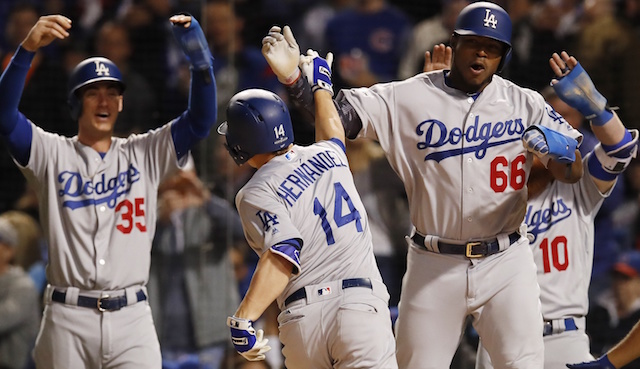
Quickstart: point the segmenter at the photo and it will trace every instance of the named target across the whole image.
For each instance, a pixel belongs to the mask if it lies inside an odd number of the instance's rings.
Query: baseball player
[[[400,369],[449,368],[467,318],[469,314],[497,368],[539,368],[543,366],[542,321],[535,264],[521,225],[526,214],[527,180],[534,155],[541,159],[556,179],[574,183],[582,176],[582,161],[576,148],[582,136],[555,113],[539,93],[520,87],[496,75],[508,60],[511,48],[511,22],[507,13],[499,6],[486,2],[476,2],[464,8],[458,16],[450,44],[453,52],[451,70],[424,73],[402,81],[340,91],[335,101],[348,138],[360,136],[378,140],[390,163],[405,184],[414,230],[408,240],[410,246],[399,306],[399,317],[396,323],[397,357]],[[273,27],[269,35],[288,46],[281,54],[267,59],[281,82],[286,83],[291,98],[304,110],[310,113],[307,83],[295,66],[297,45],[290,30]],[[599,106],[592,109],[597,116],[604,114]]]
[[[42,226],[48,241],[47,279],[50,284],[45,291],[45,309],[34,351],[36,367],[44,368],[161,368],[161,359],[158,341],[147,299],[146,286],[149,273],[151,243],[156,223],[156,196],[158,183],[170,173],[185,164],[190,146],[207,135],[216,118],[215,87],[211,65],[212,58],[198,21],[187,15],[175,15],[170,18],[173,32],[191,64],[192,76],[189,107],[180,117],[155,130],[125,139],[112,137],[115,121],[123,106],[122,94],[125,84],[117,67],[107,58],[92,57],[78,64],[70,76],[68,97],[72,116],[78,123],[78,136],[68,138],[46,132],[28,120],[17,109],[25,78],[35,51],[58,39],[68,38],[72,24],[66,16],[48,15],[40,18],[20,46],[0,79],[0,132],[17,164],[38,194]]]
[[[591,120],[592,131],[600,143],[583,159],[584,175],[575,185],[555,181],[541,165],[534,165],[528,185],[529,197],[525,219],[528,227],[529,241],[537,268],[544,325],[543,331],[545,351],[544,368],[562,368],[568,363],[594,360],[590,353],[589,339],[585,331],[585,317],[588,311],[588,289],[592,270],[594,246],[594,219],[604,200],[612,190],[619,176],[637,153],[638,131],[626,129],[616,114],[607,112],[605,118]],[[561,99],[584,114],[589,115],[588,101],[577,94],[583,94],[602,104],[607,103],[593,85],[589,76],[574,57],[564,52],[552,56],[549,63],[557,79],[552,81],[553,88]],[[476,368],[491,368],[491,362],[481,345],[478,351]]]
[[[269,347],[262,331],[254,328],[253,323],[275,299],[281,310],[278,320],[286,367],[290,369],[315,368],[396,368],[395,345],[388,306],[389,296],[375,261],[368,218],[354,183],[346,156],[344,131],[333,103],[330,66],[332,57],[321,58],[315,54],[306,58],[305,70],[315,94],[316,130],[317,143],[304,147],[293,144],[294,136],[287,106],[275,93],[256,89],[245,90],[232,97],[227,109],[228,119],[217,131],[226,136],[226,147],[238,165],[247,163],[258,170],[235,197],[247,241],[260,258],[246,295],[234,315],[227,319],[234,346],[240,354],[250,361],[263,360]],[[276,42],[263,47],[263,53],[272,54],[285,45]]]

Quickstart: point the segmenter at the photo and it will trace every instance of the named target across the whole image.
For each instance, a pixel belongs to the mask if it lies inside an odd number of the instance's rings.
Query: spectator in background
[[[132,68],[130,61],[133,52],[128,28],[122,23],[114,21],[107,21],[101,25],[96,34],[95,43],[95,50],[97,55],[101,55],[113,61],[119,68],[127,85],[124,96],[127,102],[127,108],[122,111],[117,120],[114,129],[114,133],[119,136],[124,137],[132,133],[143,133],[151,129],[156,128],[159,117],[156,108],[156,97],[151,86],[141,74]]]
[[[22,211],[16,210],[11,210],[1,214],[0,219],[6,219],[17,232],[17,246],[15,250],[14,265],[19,266],[29,274],[33,281],[40,297],[44,292],[47,283],[45,273],[45,269],[47,258],[46,242],[43,237],[41,228],[36,218]]]
[[[400,59],[402,54],[406,49],[411,30],[411,23],[404,13],[384,0],[357,0],[355,8],[341,11],[327,23],[325,38],[327,49],[334,53],[336,59],[334,75],[334,84],[338,90],[347,87],[368,87],[379,82],[387,82],[397,78]]]
[[[0,350],[0,368],[7,369],[24,369],[28,361],[30,352],[34,344],[39,325],[40,309],[38,294],[33,282],[23,269],[12,264],[18,245],[18,234],[9,221],[0,218]]]
[[[591,337],[592,343],[592,354],[597,357],[604,354],[625,336],[640,319],[640,250],[630,250],[620,255],[612,270],[613,287],[610,295],[604,295],[599,299],[598,304],[588,316],[587,325],[587,330]],[[640,368],[640,359],[636,359],[623,368],[636,369]]]
[[[531,0],[507,0],[506,8],[513,22],[512,51],[511,60],[502,74],[514,82],[528,88],[539,91],[549,85],[548,59],[557,50],[566,49],[565,45],[557,35],[558,29],[562,28],[561,24],[565,21],[565,11],[560,4],[573,0],[552,1],[548,0],[539,1]]]
[[[448,46],[450,37],[453,32],[455,23],[457,16],[463,8],[469,4],[469,0],[442,0],[442,11],[434,16],[421,21],[413,27],[411,40],[400,62],[398,73],[399,79],[406,79],[422,71],[425,57],[425,52],[432,49],[436,45],[442,43]]]
[[[175,43],[170,33],[170,25],[166,20],[171,16],[172,8],[170,0],[132,0],[123,2],[119,9],[120,16],[123,22],[128,28],[133,51],[130,60],[131,68],[141,73],[157,94],[155,98],[160,99],[163,92],[176,83],[178,66],[176,60],[181,60],[181,54],[177,48],[171,48]],[[166,123],[166,116],[159,120],[159,122]],[[176,118],[176,114],[168,119]],[[181,113],[180,107],[177,114]],[[170,53],[171,49],[176,52]],[[184,107],[184,102],[180,106]]]
[[[609,104],[620,108],[618,113],[623,121],[628,122],[629,128],[640,128],[640,91],[637,87],[640,83],[640,69],[636,66],[640,58],[640,44],[637,36],[630,26],[616,18],[614,0],[589,0],[584,2],[584,12],[580,23],[581,27],[575,45],[575,55],[585,69],[589,70],[595,84],[604,96],[607,96]]]
[[[354,6],[356,0],[327,0],[321,1],[308,9],[300,19],[292,19],[291,28],[296,32],[298,43],[306,47],[317,51],[321,54],[325,54],[329,51],[326,47],[326,42],[325,38],[327,23],[331,19],[339,12]]]
[[[226,316],[232,313],[240,300],[229,251],[233,248],[248,250],[238,214],[227,201],[212,195],[197,175],[190,157],[190,164],[185,168],[163,182],[159,189],[159,213],[157,229],[153,244],[150,280],[148,284],[151,305],[163,355],[163,368],[175,368],[189,361],[203,369],[220,369],[229,343],[229,334],[225,324]]]

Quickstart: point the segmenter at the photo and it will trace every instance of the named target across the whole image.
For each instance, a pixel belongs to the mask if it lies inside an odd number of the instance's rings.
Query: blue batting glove
[[[264,338],[263,330],[256,331],[252,325],[252,321],[250,320],[240,318],[233,316],[227,317],[227,324],[230,329],[232,342],[237,352],[250,361],[257,361],[265,359],[265,353],[271,349],[271,347],[267,346],[268,340]]]
[[[174,24],[172,28],[173,33],[177,41],[184,53],[193,69],[198,71],[202,70],[206,70],[212,66],[213,58],[209,49],[208,44],[202,29],[195,17],[185,13],[185,15],[191,16],[191,21],[190,25],[187,29],[181,24]]]
[[[327,55],[326,59],[320,57],[316,51],[309,49],[306,55],[301,55],[299,66],[312,88],[313,93],[319,89],[323,89],[329,92],[333,97],[334,93],[331,78],[332,74],[331,70],[331,66],[333,59],[333,55],[330,51]]]
[[[558,82],[552,85],[557,95],[566,103],[577,110],[595,125],[602,126],[613,117],[613,113],[607,108],[607,100],[595,87],[590,77],[580,64],[578,63],[567,75],[559,79]]]
[[[610,361],[606,354],[598,359],[593,361],[576,364],[566,364],[567,367],[573,369],[617,369]]]

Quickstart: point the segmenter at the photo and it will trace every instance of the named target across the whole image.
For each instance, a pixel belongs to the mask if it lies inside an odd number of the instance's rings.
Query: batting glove
[[[319,89],[323,89],[329,92],[332,96],[334,95],[331,77],[332,75],[331,70],[331,66],[333,59],[333,55],[330,51],[327,55],[326,59],[320,57],[316,51],[309,49],[306,56],[305,54],[300,57],[300,69],[312,88],[313,93]]]
[[[578,63],[567,75],[563,77],[556,83],[552,85],[557,95],[566,103],[577,110],[594,124],[599,126],[603,125],[613,117],[613,113],[607,107],[607,100],[595,87],[590,77],[580,64]]]
[[[300,53],[299,47],[295,39],[289,26],[285,26],[281,33],[281,28],[277,26],[273,26],[270,30],[267,36],[262,39],[262,53],[268,63],[280,82],[289,85],[293,83],[300,75],[300,71],[298,68]]]
[[[561,133],[540,125],[533,125],[525,130],[522,137],[523,145],[528,151],[534,153],[543,163],[547,167],[549,159],[553,159],[561,163],[570,164],[575,161],[575,150],[578,144],[576,140]]]
[[[189,14],[185,13],[185,15],[191,16],[191,22],[188,28],[184,28],[184,26],[180,24],[175,24],[172,28],[173,34],[188,60],[191,66],[196,70],[207,70],[213,65],[213,57],[209,49],[207,41],[200,25],[196,19]]]
[[[265,353],[271,349],[271,347],[267,346],[268,340],[264,338],[264,333],[261,329],[256,331],[252,325],[252,321],[246,319],[238,318],[234,316],[227,317],[227,324],[230,329],[232,342],[237,352],[250,361],[259,361],[265,359]]]
[[[610,361],[607,355],[605,355],[594,361],[586,362],[575,364],[566,364],[567,367],[573,369],[617,369]]]

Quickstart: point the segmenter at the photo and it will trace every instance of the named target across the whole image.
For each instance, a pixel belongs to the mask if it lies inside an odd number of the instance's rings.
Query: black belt
[[[572,318],[565,318],[564,321],[564,330],[558,330],[558,327],[556,327],[556,331],[554,333],[553,321],[545,321],[544,323],[543,332],[543,336],[546,336],[554,334],[561,333],[565,331],[569,331],[578,330],[577,326],[574,319]]]
[[[127,306],[128,303],[126,295],[112,297],[106,296],[98,298],[83,296],[78,296],[77,302],[77,306],[97,309],[100,311],[115,311]],[[52,294],[52,301],[62,303],[66,303],[66,292],[62,292],[55,289]],[[147,297],[143,290],[139,290],[136,294],[137,300],[136,302],[145,301]]]
[[[353,287],[364,287],[372,289],[372,284],[370,278],[355,278],[351,279],[346,279],[342,280],[342,289],[352,288]],[[305,288],[303,287],[290,294],[285,300],[284,305],[286,306],[293,302],[307,297]],[[321,294],[321,292],[318,293]]]
[[[469,258],[475,258],[487,256],[497,253],[501,250],[497,239],[492,239],[494,240],[468,242],[465,244],[454,244],[438,241],[438,248],[440,253],[449,254],[455,254],[464,255]],[[417,233],[411,238],[416,244],[426,249],[426,246],[424,245],[425,237]],[[508,235],[510,244],[515,243],[520,237],[519,233],[516,231]]]

